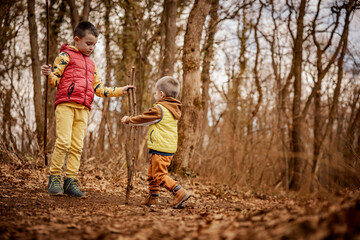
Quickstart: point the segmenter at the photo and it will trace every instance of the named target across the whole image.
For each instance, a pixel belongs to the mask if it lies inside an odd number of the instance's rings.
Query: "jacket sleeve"
[[[145,112],[141,115],[136,116],[127,118],[125,122],[131,124],[129,125],[138,126],[147,126],[161,121],[162,119],[163,114],[161,108],[158,106],[156,106],[152,108]]]
[[[97,67],[95,65],[94,77],[93,86],[94,92],[97,96],[105,98],[108,97],[118,97],[123,95],[123,92],[121,87],[104,87],[100,77],[98,73]]]
[[[59,85],[65,69],[68,65],[70,61],[70,59],[67,53],[65,52],[60,52],[56,58],[55,58],[52,71],[50,75],[49,76],[49,84],[53,87],[55,88],[56,87]]]

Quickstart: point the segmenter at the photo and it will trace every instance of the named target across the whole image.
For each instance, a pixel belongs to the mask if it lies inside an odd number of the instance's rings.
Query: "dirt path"
[[[87,183],[83,188],[87,191],[88,199],[74,199],[63,196],[57,197],[49,196],[45,190],[47,175],[44,171],[27,169],[16,169],[12,166],[1,164],[0,169],[0,239],[184,239],[360,239],[360,191],[341,193],[328,199],[308,199],[291,198],[277,194],[272,196],[251,192],[233,191],[225,186],[209,185],[192,180],[183,180],[183,185],[193,192],[193,196],[183,209],[172,209],[167,206],[171,200],[169,193],[161,192],[160,205],[156,207],[145,207],[140,204],[146,194],[146,185],[144,177],[139,177],[135,183],[130,205],[124,205],[124,179],[114,185],[111,180],[98,179],[102,177],[91,176],[85,179]]]

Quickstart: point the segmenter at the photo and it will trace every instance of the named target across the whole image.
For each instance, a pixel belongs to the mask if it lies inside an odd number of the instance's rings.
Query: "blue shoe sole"
[[[180,208],[184,202],[188,200],[191,196],[191,195],[189,192],[179,203],[173,206],[174,209]]]

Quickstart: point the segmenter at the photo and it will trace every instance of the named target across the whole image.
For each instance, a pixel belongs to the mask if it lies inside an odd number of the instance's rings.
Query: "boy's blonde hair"
[[[171,97],[175,98],[178,96],[180,87],[179,85],[180,85],[178,81],[173,77],[169,76],[167,76],[160,78],[156,83],[156,87],[159,91],[163,91],[166,95],[167,97]]]

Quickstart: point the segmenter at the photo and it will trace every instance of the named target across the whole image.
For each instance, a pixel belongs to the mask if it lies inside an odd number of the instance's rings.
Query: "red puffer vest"
[[[73,102],[81,104],[87,106],[91,111],[91,106],[94,96],[93,82],[94,78],[95,65],[91,58],[82,54],[81,52],[69,47],[68,48],[68,44],[63,44],[61,47],[60,52],[66,52],[71,60],[68,65],[65,69],[59,85],[58,86],[54,107],[61,103],[68,102]]]

